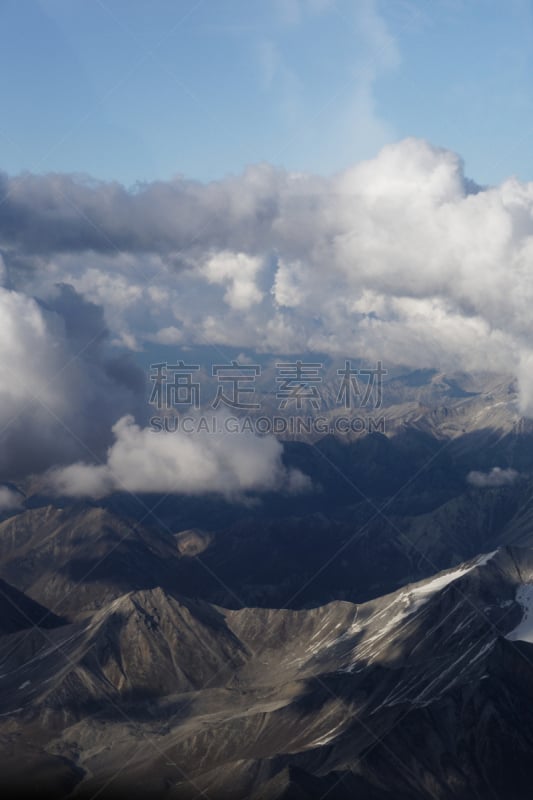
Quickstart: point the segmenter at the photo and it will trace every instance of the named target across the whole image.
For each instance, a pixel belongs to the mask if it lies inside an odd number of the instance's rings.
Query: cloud
[[[350,152],[350,147],[357,147],[357,152],[363,154],[374,153],[380,147],[394,139],[394,133],[389,123],[378,113],[376,98],[376,86],[379,79],[385,74],[398,67],[401,61],[399,48],[384,19],[379,13],[378,4],[375,0],[364,0],[355,5],[354,19],[356,32],[356,49],[358,54],[354,72],[354,90],[352,96],[336,121],[336,125],[345,132],[343,145],[346,153]]]
[[[200,240],[200,250],[208,244],[222,248],[230,235],[245,243],[249,238],[248,224],[254,223],[252,231],[257,235],[258,215],[264,214],[266,226],[270,209],[261,207],[269,202],[272,185],[277,179],[275,170],[259,167],[248,170],[243,180],[232,178],[205,185],[180,179],[139,185],[133,192],[118,184],[95,181],[87,177],[57,174],[41,175],[27,174],[10,178],[0,174],[0,193],[3,199],[0,215],[0,239],[6,248],[16,247],[19,253],[43,257],[52,254],[92,251],[114,257],[134,253],[150,253],[171,254],[175,251],[195,250],[195,237]],[[134,267],[130,259],[127,266]]]
[[[388,25],[377,0],[360,0],[356,3],[340,3],[335,0],[276,0],[277,17],[286,27],[307,26],[311,40],[317,33],[320,43],[314,59],[320,70],[310,70],[304,54],[292,47],[292,39],[284,35],[275,37],[276,26],[270,26],[269,33],[274,37],[257,43],[257,53],[263,88],[271,105],[274,126],[282,124],[286,134],[282,154],[291,153],[290,161],[301,168],[318,162],[323,172],[331,172],[354,160],[374,154],[379,147],[397,138],[395,132],[380,110],[375,88],[384,75],[397,68],[401,61],[398,45]],[[420,14],[419,8],[405,8],[408,16],[402,27],[411,27]],[[316,84],[329,86],[328,92],[317,102]],[[331,22],[342,29],[341,38],[331,39]],[[338,51],[338,59],[329,59],[328,48]],[[280,153],[274,153],[273,160],[278,161]]]
[[[110,427],[118,408],[131,411],[140,409],[139,397],[144,389],[144,377],[127,358],[119,357],[108,352],[105,344],[107,336],[102,311],[79,296],[71,287],[59,286],[50,290],[46,301],[38,301],[21,293],[0,288],[0,479],[15,479],[47,468],[54,464],[68,462],[90,452],[102,452],[110,441]]]
[[[23,495],[19,492],[11,489],[5,486],[0,486],[0,512],[12,510],[15,510],[21,507],[24,499]]]
[[[7,200],[0,207],[0,247],[5,265],[6,283],[22,295],[45,296],[53,282],[68,283],[89,302],[101,307],[112,340],[136,350],[146,342],[223,345],[285,354],[311,351],[360,355],[366,358],[452,370],[490,369],[519,376],[521,411],[533,416],[533,324],[530,311],[533,301],[533,185],[511,178],[499,186],[482,188],[466,178],[459,155],[421,140],[409,139],[383,148],[376,157],[357,164],[329,178],[285,171],[264,164],[248,168],[242,175],[207,184],[181,180],[141,185],[134,191],[67,175],[3,177]]]
[[[222,252],[214,255],[207,259],[203,266],[203,271],[209,284],[219,284],[225,286],[224,300],[232,308],[238,310],[246,310],[251,306],[260,303],[263,296],[256,283],[256,277],[261,268],[262,264],[260,259],[251,257],[241,253]]]
[[[513,484],[519,477],[519,473],[515,470],[510,468],[504,469],[498,467],[494,467],[488,472],[472,471],[468,474],[467,479],[468,483],[479,488],[491,488]]]
[[[258,437],[248,433],[218,435],[202,431],[192,436],[181,432],[171,433],[139,427],[129,415],[119,420],[113,427],[115,441],[108,451],[106,463],[102,465],[75,463],[65,468],[53,470],[49,475],[49,483],[58,494],[70,496],[86,496],[98,498],[117,491],[185,494],[218,493],[228,497],[236,497],[246,492],[277,490],[292,492],[310,489],[309,479],[296,469],[287,470],[282,463],[282,445],[273,437]]]

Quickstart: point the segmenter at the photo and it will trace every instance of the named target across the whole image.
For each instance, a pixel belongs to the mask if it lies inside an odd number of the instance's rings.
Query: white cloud
[[[23,496],[18,492],[14,491],[8,487],[0,486],[0,511],[16,510],[22,506]]]
[[[168,326],[161,329],[153,335],[149,337],[150,341],[164,345],[172,345],[183,344],[183,333],[175,326]]]
[[[0,227],[10,279],[20,292],[44,293],[51,281],[67,280],[88,298],[101,304],[113,338],[134,349],[144,342],[226,345],[287,354],[312,350],[357,355],[442,369],[492,369],[519,375],[522,411],[533,416],[533,322],[530,310],[533,304],[533,184],[510,179],[499,186],[482,189],[465,180],[460,156],[421,140],[409,139],[386,147],[376,156],[327,179],[303,173],[290,173],[264,165],[249,168],[243,175],[204,185],[183,181],[146,185],[133,194],[109,185],[79,186],[70,180],[69,192],[83,212],[92,216],[110,240],[119,242],[122,254],[111,253],[106,239],[99,241],[92,227],[81,230],[70,209],[55,205],[54,219],[45,225],[41,213],[59,178],[35,177],[13,189],[19,206],[9,210],[9,228]],[[13,220],[23,212],[24,237]]]
[[[309,480],[299,470],[286,470],[281,459],[283,447],[273,436],[258,437],[250,433],[228,434],[201,432],[190,435],[180,432],[171,433],[138,427],[130,415],[118,420],[113,429],[115,442],[108,451],[106,464],[97,466],[80,463],[52,471],[49,476],[50,485],[61,495],[101,497],[116,491],[197,494],[211,492],[233,497],[252,491],[280,490],[292,492],[309,489]]]
[[[472,471],[468,474],[467,479],[468,483],[479,488],[488,488],[504,486],[513,484],[519,476],[518,472],[512,468],[503,469],[499,467],[494,467],[488,472]]]
[[[220,252],[207,259],[203,265],[202,270],[210,284],[219,284],[225,287],[224,300],[232,308],[236,310],[245,310],[260,302],[263,296],[256,283],[257,276],[262,266],[262,259],[248,256],[244,253]]]
[[[139,376],[135,368],[107,356],[103,343],[105,328],[100,309],[85,302],[66,286],[50,292],[47,304],[40,303],[21,293],[0,288],[0,432],[2,443],[0,451],[0,479],[13,479],[80,456],[84,451],[84,442],[89,450],[97,452],[109,442],[110,412],[117,414],[117,408],[137,409],[136,395],[139,387]]]

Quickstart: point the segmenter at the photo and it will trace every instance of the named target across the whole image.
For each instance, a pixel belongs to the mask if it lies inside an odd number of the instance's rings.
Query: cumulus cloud
[[[49,476],[49,484],[61,495],[99,498],[116,491],[196,494],[211,492],[233,497],[252,491],[281,490],[291,492],[309,489],[309,480],[299,471],[285,468],[282,461],[283,446],[273,437],[259,437],[247,432],[236,435],[219,435],[202,431],[193,436],[179,432],[172,433],[143,428],[135,424],[133,417],[125,416],[113,426],[115,441],[108,451],[106,463],[102,465],[76,463],[64,468],[53,470]]]
[[[139,409],[139,390],[144,387],[144,378],[128,359],[112,356],[105,348],[106,330],[101,310],[80,297],[71,287],[61,286],[49,291],[48,301],[38,301],[21,293],[0,288],[0,479],[15,479],[58,463],[67,463],[89,451],[97,453],[105,449],[110,440],[110,427],[118,408],[131,411]]]
[[[493,467],[490,471],[486,472],[476,471],[472,471],[468,474],[467,479],[468,483],[479,488],[490,488],[503,486],[512,484],[519,478],[519,473],[515,470],[510,468],[504,469],[497,467]]]
[[[238,310],[245,310],[260,302],[263,296],[256,283],[256,277],[261,268],[262,264],[260,259],[251,257],[241,253],[222,252],[214,255],[207,259],[202,268],[208,282],[212,284],[219,284],[225,286],[224,300],[232,308]]]
[[[290,172],[264,165],[250,167],[240,176],[204,184],[179,179],[137,186],[136,191],[66,175],[2,177],[5,201],[0,207],[0,246],[5,266],[5,283],[21,293],[43,295],[52,282],[70,283],[85,299],[102,307],[113,340],[137,350],[146,342],[225,345],[286,354],[315,351],[451,370],[491,369],[519,376],[522,413],[533,414],[533,360],[531,306],[533,302],[533,185],[512,178],[495,187],[480,187],[465,177],[460,156],[421,140],[409,139],[383,148],[378,155],[329,178]]]

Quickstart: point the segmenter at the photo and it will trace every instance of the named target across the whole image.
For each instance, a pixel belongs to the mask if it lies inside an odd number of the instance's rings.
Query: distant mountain
[[[338,800],[530,800],[533,780],[533,506],[533,425],[521,417],[514,383],[503,377],[455,375],[397,368],[384,387],[386,431],[362,436],[327,435],[285,441],[284,462],[310,475],[314,490],[298,495],[271,493],[230,501],[210,494],[201,497],[116,494],[97,503],[46,496],[41,478],[24,484],[24,508],[4,510],[0,531],[0,785],[9,796],[71,798],[155,797],[168,799]],[[338,411],[331,386],[325,417],[333,421]]]
[[[173,578],[172,564],[178,560],[178,552],[173,537],[145,525],[124,520],[104,509],[88,505],[79,504],[64,508],[49,506],[27,510],[0,523],[0,574],[19,589],[58,614],[73,617],[79,612],[97,607],[133,588],[146,588],[160,585]]]
[[[533,549],[506,548],[359,606],[341,601],[305,611],[249,608],[232,611],[183,600],[160,589],[128,592],[81,621],[47,631],[21,631],[0,637],[1,679],[0,737],[10,754],[10,771],[24,776],[30,747],[32,772],[27,781],[67,793],[75,786],[73,797],[124,796],[239,798],[333,797],[398,798],[529,798],[533,771],[530,757],[533,739]]]
[[[170,505],[161,516],[159,508],[136,521],[111,510],[81,503],[61,508],[49,506],[27,510],[0,523],[0,577],[59,616],[73,620],[132,590],[160,588],[234,609],[249,606],[304,608],[337,600],[363,602],[457,564],[482,552],[506,545],[533,546],[533,479],[522,474],[510,485],[477,488],[464,480],[456,487],[448,487],[443,501],[440,490],[459,467],[448,454],[427,457],[430,461],[425,477],[414,475],[404,492],[387,496],[363,495],[348,485],[352,496],[333,506],[329,495],[323,502],[323,510],[280,516],[257,515],[256,508],[239,507],[241,519],[219,529],[189,528],[180,530],[179,500],[175,499],[176,516]],[[383,470],[376,455],[373,461],[377,484],[393,462],[384,462]]]

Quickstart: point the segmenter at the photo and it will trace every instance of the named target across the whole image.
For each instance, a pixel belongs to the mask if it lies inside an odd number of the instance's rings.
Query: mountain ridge
[[[509,730],[521,701],[533,695],[533,645],[507,639],[525,614],[517,599],[519,586],[533,584],[533,550],[508,547],[361,605],[337,601],[314,609],[220,609],[205,603],[180,600],[161,589],[130,591],[86,618],[54,630],[34,644],[33,662],[12,662],[10,709],[2,708],[0,735],[16,742],[16,731],[31,730],[37,718],[53,734],[50,746],[42,745],[41,758],[67,758],[65,781],[74,768],[84,773],[73,795],[82,797],[111,781],[112,792],[142,791],[155,796],[188,797],[197,786],[214,796],[260,797],[264,782],[267,797],[284,797],[285,791],[331,791],[333,797],[347,797],[358,786],[368,786],[377,798],[393,791],[414,797],[475,797],[493,776],[490,760],[475,767],[475,780],[466,780],[452,744],[452,730],[463,736],[464,715],[474,700]],[[411,750],[406,770],[419,774],[417,780],[381,772],[392,739],[402,752],[416,733],[415,721],[430,732],[429,744],[438,736],[454,766],[455,794],[432,792],[432,781],[444,785],[428,743],[424,770]],[[157,744],[131,763],[127,774],[111,780],[118,759],[131,759],[146,732]],[[527,726],[514,743],[525,753],[533,740],[533,721],[523,708]],[[0,638],[0,658],[4,658],[23,631]],[[501,688],[504,678],[508,685],[501,698],[490,700],[493,685]],[[479,744],[468,751],[472,770],[479,755]],[[459,715],[453,725],[446,710],[453,707]],[[186,779],[175,769],[178,764],[187,764]],[[243,789],[232,796],[229,785]],[[270,764],[270,777],[265,771],[266,758]],[[514,679],[508,682],[510,663]]]

